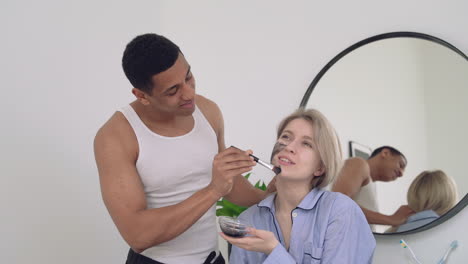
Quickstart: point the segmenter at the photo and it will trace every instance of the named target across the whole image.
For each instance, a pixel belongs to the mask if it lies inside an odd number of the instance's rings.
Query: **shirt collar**
[[[431,210],[424,210],[412,215],[409,217],[408,218],[407,222],[414,221],[422,219],[431,218],[438,218],[439,216],[435,211]]]
[[[314,188],[307,194],[297,207],[302,209],[307,210],[313,209],[324,192],[325,191],[320,188]],[[269,196],[260,202],[257,206],[260,207],[264,207],[268,208],[272,211],[274,212],[275,210],[274,201],[276,197],[277,193],[274,194]]]

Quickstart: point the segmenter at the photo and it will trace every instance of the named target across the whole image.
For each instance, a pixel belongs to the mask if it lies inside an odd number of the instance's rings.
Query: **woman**
[[[451,209],[457,203],[457,189],[454,181],[441,170],[437,170],[433,171],[424,171],[417,176],[413,181],[410,186],[407,193],[408,206],[417,213],[408,218],[407,222],[397,227],[390,228],[387,232],[401,232],[417,228],[433,221]]]
[[[319,111],[299,109],[281,122],[278,130],[277,139],[272,155],[272,163],[283,170],[276,178],[277,193],[269,196],[258,204],[251,207],[242,213],[238,218],[252,226],[247,237],[235,238],[220,234],[223,238],[233,244],[230,263],[350,263],[370,263],[375,247],[375,240],[363,213],[356,203],[346,196],[339,193],[329,192],[322,189],[334,178],[340,168],[341,154],[339,141],[334,130],[328,121]]]

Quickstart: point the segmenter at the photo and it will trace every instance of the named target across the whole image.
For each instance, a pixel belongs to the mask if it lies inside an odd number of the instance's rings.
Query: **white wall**
[[[328,2],[297,1],[293,3],[274,1],[238,1],[229,3],[217,1],[94,1],[86,0],[69,3],[62,1],[7,1],[2,2],[0,16],[2,39],[0,43],[3,98],[0,114],[3,123],[0,141],[2,177],[0,188],[0,252],[4,263],[64,263],[60,258],[68,257],[67,263],[122,263],[127,250],[102,203],[92,149],[94,133],[116,109],[131,100],[130,87],[121,70],[120,61],[125,44],[136,35],[150,31],[164,34],[180,45],[192,65],[200,93],[216,101],[224,112],[227,144],[254,150],[259,157],[268,157],[274,140],[274,131],[279,120],[298,106],[309,83],[329,59],[348,46],[371,35],[400,30],[424,32],[442,38],[468,53],[467,17],[468,1],[389,1],[380,4],[370,0],[343,4]],[[451,257],[454,264],[468,257],[463,248],[468,241],[466,228],[459,228],[468,218],[466,211],[438,228],[406,238],[416,251],[425,253],[428,260],[434,262],[451,239],[459,239],[461,246]],[[398,247],[399,236],[379,240],[374,263],[395,263],[403,259]],[[262,175],[266,172],[260,167],[254,173]]]

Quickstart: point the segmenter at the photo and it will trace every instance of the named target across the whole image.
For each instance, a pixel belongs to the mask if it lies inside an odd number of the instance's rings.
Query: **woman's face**
[[[282,171],[279,176],[285,179],[311,181],[313,177],[322,175],[324,171],[323,170],[317,148],[314,142],[314,132],[311,124],[307,121],[301,118],[290,121],[280,135],[275,146],[276,152],[273,157],[272,163],[277,166],[280,166]]]

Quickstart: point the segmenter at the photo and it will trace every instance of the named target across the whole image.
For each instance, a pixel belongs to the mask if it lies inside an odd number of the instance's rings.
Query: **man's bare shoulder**
[[[119,145],[126,148],[133,148],[136,144],[136,137],[130,125],[124,115],[120,112],[115,112],[103,125],[97,132],[94,140],[95,148],[103,148],[110,145]]]
[[[215,114],[219,115],[222,113],[221,112],[217,104],[213,101],[201,95],[198,95],[197,93],[196,100],[196,104],[205,115],[210,114]]]
[[[350,166],[357,168],[363,168],[367,167],[368,168],[369,166],[367,162],[367,161],[362,158],[358,157],[354,157],[350,158],[345,161],[345,165]]]
[[[126,126],[129,126],[128,122],[124,116],[121,112],[115,112],[99,129],[96,135],[96,139],[118,136],[119,132],[123,132],[126,130]]]
[[[353,172],[348,174],[349,175],[359,175],[362,177],[363,185],[367,185],[369,181],[370,177],[370,168],[368,163],[365,159],[358,157],[354,157],[346,160],[344,166],[348,170]]]
[[[210,123],[216,131],[218,129],[222,126],[222,114],[220,109],[217,104],[213,101],[201,95],[197,94],[196,101],[196,103],[200,110]]]

